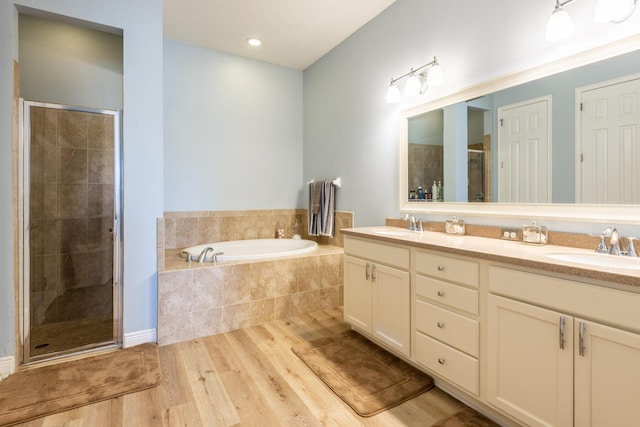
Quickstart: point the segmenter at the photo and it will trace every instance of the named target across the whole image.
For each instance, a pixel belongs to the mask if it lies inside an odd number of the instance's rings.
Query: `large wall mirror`
[[[404,111],[400,121],[399,172],[399,207],[402,212],[431,212],[594,221],[638,222],[640,198],[640,35],[530,70],[481,84],[452,95]],[[440,199],[433,187],[443,187]]]

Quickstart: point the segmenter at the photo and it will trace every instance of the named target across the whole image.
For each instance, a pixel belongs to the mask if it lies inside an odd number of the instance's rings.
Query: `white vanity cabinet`
[[[465,390],[477,396],[479,392],[479,337],[478,302],[479,266],[476,262],[427,251],[415,250],[414,298],[415,324],[413,329],[415,344],[415,360],[435,374]]]
[[[640,295],[497,266],[489,266],[488,322],[487,365],[487,399],[489,403],[528,425],[537,426],[589,426],[636,425],[640,419],[640,335],[625,329],[637,332],[640,327]]]
[[[410,285],[409,264],[410,260],[408,248],[345,236],[344,243],[344,319],[356,329],[373,337],[408,357],[410,356]]]

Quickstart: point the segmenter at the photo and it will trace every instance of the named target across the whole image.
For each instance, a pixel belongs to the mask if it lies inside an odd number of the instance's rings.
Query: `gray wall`
[[[124,333],[155,328],[157,299],[156,290],[157,275],[156,262],[156,218],[163,214],[162,175],[163,152],[162,63],[162,3],[152,0],[115,0],[110,2],[79,0],[61,0],[54,2],[43,0],[1,0],[0,5],[0,233],[7,238],[0,239],[0,357],[15,354],[14,282],[13,265],[17,255],[13,249],[13,235],[12,120],[13,98],[13,59],[18,59],[18,13],[15,5],[53,13],[122,30],[124,37],[123,135],[125,167],[124,218],[124,252],[135,256],[124,262]]]
[[[165,111],[164,138],[164,205],[166,211],[206,210],[273,209],[302,207],[302,72],[172,41],[166,39],[164,54],[164,105]]]
[[[19,18],[19,48],[21,96],[28,100],[48,102],[97,108],[117,110],[122,108],[123,39],[121,35],[104,32],[22,14]]]

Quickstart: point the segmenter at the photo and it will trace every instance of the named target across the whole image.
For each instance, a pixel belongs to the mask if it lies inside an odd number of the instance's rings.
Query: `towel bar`
[[[336,179],[332,181],[335,186],[339,188],[341,187],[341,177],[337,177]],[[312,181],[307,182],[307,185],[312,183],[316,181],[314,180],[310,180]]]

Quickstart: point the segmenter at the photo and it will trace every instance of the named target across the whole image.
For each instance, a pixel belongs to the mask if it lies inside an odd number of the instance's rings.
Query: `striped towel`
[[[335,192],[336,188],[332,181],[320,181],[321,185],[316,185],[315,181],[309,184],[309,212],[308,221],[309,225],[308,232],[309,236],[323,236],[334,237],[335,203]],[[314,201],[318,197],[317,193],[318,189],[320,192],[319,198],[320,202],[320,207],[319,212],[313,213]]]

